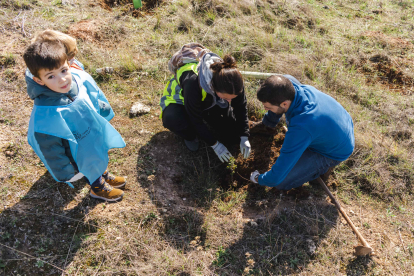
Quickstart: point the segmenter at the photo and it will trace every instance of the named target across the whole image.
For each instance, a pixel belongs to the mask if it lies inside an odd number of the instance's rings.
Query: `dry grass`
[[[315,1],[253,1],[211,0],[143,1],[147,8],[138,14],[126,3],[106,2],[107,10],[86,1],[34,1],[0,0],[0,248],[0,275],[56,275],[62,272],[46,262],[63,269],[70,275],[408,275],[414,274],[413,177],[412,126],[414,122],[413,87],[413,8],[411,1],[337,1],[326,3]],[[354,119],[356,142],[355,153],[335,171],[335,181],[340,185],[334,191],[353,221],[377,252],[373,258],[352,257],[352,246],[357,244],[356,238],[318,188],[307,186],[312,198],[297,201],[265,190],[254,192],[223,184],[224,175],[228,173],[209,148],[203,145],[197,154],[188,154],[181,140],[163,128],[159,119],[158,98],[169,75],[166,64],[169,58],[183,43],[196,40],[219,54],[232,53],[242,70],[291,74],[304,83],[311,84],[335,98],[348,110]],[[89,199],[87,184],[80,180],[73,189],[55,183],[25,141],[32,102],[26,95],[23,74],[25,68],[21,55],[35,33],[47,28],[68,32],[78,38],[79,58],[95,78],[117,114],[112,122],[127,142],[127,148],[110,152],[110,171],[129,176],[125,200],[116,204],[108,204]],[[259,81],[246,80],[250,115],[260,118],[263,110],[254,98]],[[135,100],[151,105],[151,114],[129,119],[128,111]],[[95,69],[104,66],[116,67],[116,74],[103,76],[95,74]],[[309,249],[312,242],[316,247],[315,254]]]

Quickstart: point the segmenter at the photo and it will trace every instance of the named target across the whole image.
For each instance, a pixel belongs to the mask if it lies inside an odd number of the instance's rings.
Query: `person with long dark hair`
[[[161,118],[164,126],[184,139],[185,144],[190,151],[196,151],[199,146],[199,138],[205,141],[215,152],[222,162],[229,161],[231,155],[227,148],[219,141],[228,142],[239,141],[242,154],[246,159],[250,154],[251,148],[248,140],[249,132],[246,103],[242,74],[237,70],[236,61],[231,55],[226,55],[222,58],[213,53],[209,52],[203,55],[199,62],[186,63],[178,68],[175,75],[167,84],[160,102],[162,110]],[[209,126],[215,131],[210,131]]]

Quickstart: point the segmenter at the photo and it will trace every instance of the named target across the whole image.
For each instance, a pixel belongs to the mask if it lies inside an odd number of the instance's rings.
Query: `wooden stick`
[[[280,75],[282,74],[270,73],[255,72],[245,71],[240,71],[241,74],[245,77],[247,77],[259,79],[266,79],[270,77],[271,76],[276,75]]]
[[[352,229],[362,244],[362,245],[366,247],[371,248],[371,247],[367,242],[356,228],[353,223],[342,208],[339,203],[330,191],[324,182],[319,176],[317,179],[318,182],[322,187],[331,199],[335,205]]]

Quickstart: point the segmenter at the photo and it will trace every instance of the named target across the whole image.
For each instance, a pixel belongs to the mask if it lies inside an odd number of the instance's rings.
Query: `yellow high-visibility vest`
[[[176,77],[174,76],[168,81],[163,91],[163,94],[160,101],[161,112],[160,117],[161,119],[164,109],[171,103],[184,105],[184,98],[182,94],[182,88],[180,87],[179,80],[182,74],[187,71],[192,71],[198,75],[197,68],[197,63],[188,63],[179,68],[177,71]],[[202,88],[202,101],[204,101],[208,93]]]

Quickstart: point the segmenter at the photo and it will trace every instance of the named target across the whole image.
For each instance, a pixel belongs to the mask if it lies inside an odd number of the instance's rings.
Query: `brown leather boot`
[[[125,186],[126,184],[126,179],[125,177],[115,176],[109,173],[107,169],[103,174],[102,176],[108,184],[112,186],[114,188],[120,188]]]
[[[334,167],[330,167],[325,174],[324,174],[320,176],[323,181],[327,184],[327,182],[328,182],[331,175],[333,171],[336,166],[332,166]]]
[[[330,186],[328,182],[331,174],[332,174],[333,171],[336,166],[332,166],[334,167],[330,167],[327,171],[327,172],[321,175],[320,176],[320,177],[324,182],[327,186]],[[319,185],[319,182],[318,184],[317,179],[316,179],[309,181],[309,184],[312,185]]]
[[[90,194],[91,197],[94,198],[112,202],[115,201],[122,199],[124,193],[122,190],[111,187],[108,183],[105,182],[102,188],[98,189],[95,189],[92,187]]]

